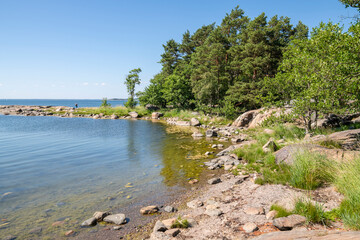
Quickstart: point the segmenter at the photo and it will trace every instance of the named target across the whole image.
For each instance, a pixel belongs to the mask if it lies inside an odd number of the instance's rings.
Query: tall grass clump
[[[314,204],[309,200],[298,199],[295,204],[294,213],[304,216],[307,220],[307,222],[315,223],[319,223],[325,225],[327,225],[328,220],[325,212],[323,208],[320,204],[316,203]]]
[[[333,163],[324,156],[320,154],[307,151],[296,154],[293,165],[291,167],[291,172],[290,185],[294,186],[294,187],[308,190],[312,190],[317,188],[326,182],[331,182],[333,175],[332,173]]]
[[[339,166],[339,170],[336,175],[335,180],[335,184],[340,192],[344,194],[345,198],[340,207],[340,216],[343,220],[344,224],[350,228],[357,230],[360,230],[360,158],[358,158],[353,161],[344,163]]]

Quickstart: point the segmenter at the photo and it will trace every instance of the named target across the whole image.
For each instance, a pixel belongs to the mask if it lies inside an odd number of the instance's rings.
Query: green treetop
[[[129,94],[129,96],[128,100],[125,104],[126,107],[133,108],[136,104],[136,103],[134,99],[135,93],[135,86],[140,84],[140,82],[139,73],[142,71],[140,70],[142,69],[139,68],[129,71],[129,74],[126,76],[125,83],[127,87],[127,90]]]

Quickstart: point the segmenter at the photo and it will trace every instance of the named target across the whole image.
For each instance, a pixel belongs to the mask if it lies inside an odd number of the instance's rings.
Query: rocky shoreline
[[[127,223],[126,216],[122,214],[98,213],[83,222],[81,226],[90,227],[101,221],[116,224],[112,227],[104,224],[103,231],[95,233],[85,233],[74,236],[69,232],[68,236],[77,239],[124,239],[148,239],[154,240],[181,239],[314,239],[360,239],[360,232],[346,230],[341,222],[333,222],[326,226],[318,224],[308,224],[305,217],[294,214],[287,217],[275,218],[276,212],[270,208],[274,204],[283,206],[293,210],[296,199],[312,197],[316,199],[315,203],[321,204],[328,211],[338,208],[343,198],[333,187],[325,186],[310,192],[283,185],[260,185],[255,183],[258,177],[257,173],[247,173],[239,171],[239,175],[230,172],[237,169],[238,164],[247,165],[245,161],[231,152],[257,141],[240,132],[245,128],[258,125],[274,112],[272,111],[263,113],[250,111],[239,117],[232,126],[215,127],[202,125],[195,117],[188,121],[182,121],[176,118],[166,119],[168,124],[183,126],[196,126],[199,130],[195,130],[192,136],[196,138],[206,137],[226,142],[231,141],[232,145],[225,149],[222,144],[213,144],[212,148],[219,153],[207,152],[203,155],[216,157],[203,164],[210,170],[224,169],[225,173],[220,176],[211,174],[200,181],[196,179],[189,180],[192,189],[183,195],[179,196],[178,200],[167,206],[147,206],[138,213],[146,218],[149,213],[152,218],[148,224],[123,233],[104,230],[120,230],[122,225]],[[341,161],[348,156],[352,157],[358,154],[359,144],[358,138],[360,134],[360,130],[351,130],[332,134],[325,139],[334,139],[343,141],[343,150],[324,149],[312,143],[326,138],[321,135],[313,137],[308,135],[306,141],[309,145],[301,145],[300,148],[307,148],[327,154],[339,156]],[[66,107],[16,106],[0,106],[0,113],[7,115],[38,116],[83,117],[98,119],[117,119],[117,116],[105,116],[100,114],[80,115],[75,115],[75,109]],[[277,157],[280,161],[289,163],[294,147],[299,149],[299,146],[291,145],[282,149]],[[281,141],[275,142],[270,139],[263,147],[263,152],[274,150]],[[159,119],[161,113],[156,112],[151,116],[142,119]],[[138,113],[130,113],[125,118],[138,118]],[[352,122],[359,122],[359,116],[354,114]],[[270,135],[272,130],[265,129]],[[323,126],[326,121],[320,122]]]

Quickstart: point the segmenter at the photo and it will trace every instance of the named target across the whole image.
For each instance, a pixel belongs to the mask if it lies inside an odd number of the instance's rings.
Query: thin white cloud
[[[105,86],[107,84],[103,82],[102,84],[101,82],[101,86]]]
[[[97,86],[100,84],[98,83],[93,84],[96,86]]]
[[[90,84],[87,82],[83,82],[83,86],[88,86]]]
[[[4,86],[2,85],[4,84],[0,83],[0,87]]]

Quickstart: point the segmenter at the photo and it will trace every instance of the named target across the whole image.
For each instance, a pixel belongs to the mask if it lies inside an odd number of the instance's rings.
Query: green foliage
[[[301,215],[305,217],[309,223],[319,223],[323,225],[327,225],[328,221],[325,212],[323,208],[320,204],[316,203],[315,202],[315,206],[311,201],[307,199],[307,200],[298,199],[295,204],[294,213],[297,214]]]
[[[181,44],[172,39],[163,44],[164,51],[160,60],[162,71],[150,81],[150,85],[138,95],[141,106],[149,103],[164,107],[169,104],[177,108],[190,108],[208,106],[207,113],[212,113],[213,107],[218,108],[220,114],[225,114],[227,118],[233,119],[242,111],[260,107],[263,103],[263,97],[267,94],[263,79],[267,76],[274,77],[282,59],[283,51],[290,43],[291,39],[300,39],[307,35],[308,30],[306,26],[300,23],[294,28],[290,23],[290,18],[274,16],[268,22],[264,12],[252,20],[246,16],[242,9],[237,7],[223,18],[221,25],[217,26],[215,24],[205,25],[198,29],[192,34],[188,31],[184,32]]]
[[[286,217],[293,214],[293,212],[288,210],[285,208],[279,205],[275,204],[274,204],[270,207],[270,211],[274,210],[278,212],[277,213],[275,217],[275,218]]]
[[[310,39],[295,40],[288,46],[278,72],[275,78],[266,78],[265,81],[269,93],[269,97],[275,102],[279,100],[285,104],[291,100],[296,114],[302,118],[309,132],[312,127],[312,123],[316,121],[318,115],[335,112],[340,113],[346,111],[356,110],[356,108],[352,109],[348,106],[349,101],[353,101],[355,106],[359,104],[360,90],[360,57],[358,53],[360,50],[360,23],[353,26],[347,32],[343,32],[343,28],[336,24],[328,23],[329,24],[321,23],[319,27],[315,28]]]
[[[325,156],[318,154],[310,152],[305,151],[305,152],[296,155],[294,161],[293,165],[291,167],[291,175],[290,184],[295,187],[308,190],[312,190],[317,188],[326,182],[330,182],[332,179],[332,164]]]
[[[190,225],[187,219],[183,219],[179,216],[176,220],[171,226],[171,228],[188,228]]]
[[[335,175],[335,184],[340,192],[344,194],[345,198],[340,207],[340,215],[344,222],[344,224],[350,228],[357,230],[360,230],[360,173],[360,158],[358,158],[353,161],[344,163],[339,166],[338,171]]]
[[[136,104],[136,101],[134,100],[135,92],[135,86],[140,84],[140,82],[139,73],[142,71],[140,70],[142,69],[138,68],[130,71],[129,70],[129,74],[126,76],[125,83],[127,87],[127,90],[129,94],[129,96],[128,100],[125,104],[125,106],[129,108],[133,108]]]
[[[341,2],[344,4],[345,4],[346,7],[352,7],[357,8],[360,12],[360,4],[359,0],[338,0]]]
[[[103,98],[102,101],[101,105],[99,106],[101,107],[105,107],[103,108],[110,107],[111,106],[110,102],[109,104],[107,98]]]

